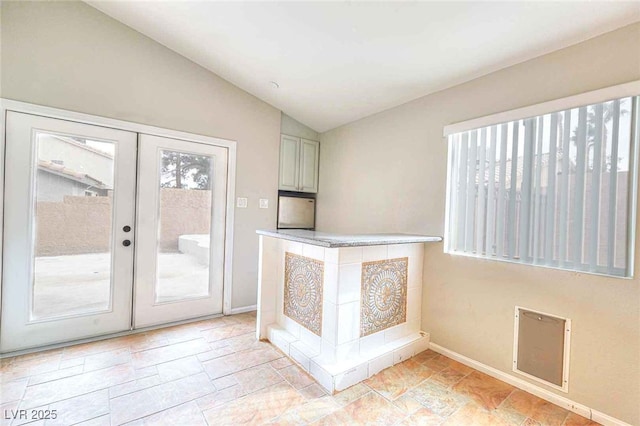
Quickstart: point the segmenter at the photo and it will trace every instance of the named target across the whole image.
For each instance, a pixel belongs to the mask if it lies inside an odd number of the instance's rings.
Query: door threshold
[[[214,314],[172,322],[119,332],[96,336],[88,338],[80,339],[32,348],[10,352],[0,353],[0,359],[47,351],[86,343],[90,343],[109,339],[119,337],[136,334],[159,329],[185,324],[211,319],[219,318],[225,316],[224,314]]]

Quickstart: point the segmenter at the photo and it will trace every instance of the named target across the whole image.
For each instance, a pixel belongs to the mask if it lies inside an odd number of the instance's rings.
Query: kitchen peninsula
[[[257,333],[259,339],[268,340],[306,370],[330,393],[342,390],[369,377],[428,348],[429,336],[420,329],[424,243],[443,241],[441,237],[399,234],[344,235],[302,230],[259,231],[260,239]]]

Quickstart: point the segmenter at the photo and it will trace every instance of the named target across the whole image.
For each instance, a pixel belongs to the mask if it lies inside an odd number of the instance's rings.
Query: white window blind
[[[636,161],[638,97],[628,97],[513,121],[449,135],[449,178],[446,240],[446,252],[625,277],[632,276],[632,254],[635,214]]]

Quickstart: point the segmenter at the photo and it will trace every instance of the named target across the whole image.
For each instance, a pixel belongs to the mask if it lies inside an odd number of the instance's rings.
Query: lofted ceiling
[[[590,38],[640,20],[640,2],[605,2],[589,1],[567,2],[225,2],[189,1],[89,1],[90,5],[206,68],[317,131],[322,132],[423,96]]]

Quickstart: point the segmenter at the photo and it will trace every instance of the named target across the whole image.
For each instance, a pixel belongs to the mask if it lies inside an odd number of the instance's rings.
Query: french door
[[[2,304],[0,343],[4,352],[125,330],[130,327],[134,248],[124,242],[132,240],[130,232],[124,232],[125,227],[133,227],[135,215],[136,133],[13,112],[8,112],[6,131],[5,192]]]
[[[4,232],[0,352],[7,352],[85,338],[222,312],[227,170],[227,148],[155,136],[10,111],[6,118]]]
[[[187,141],[140,134],[137,228],[137,236],[134,323],[136,328],[222,312],[226,198],[227,178],[227,149]]]

